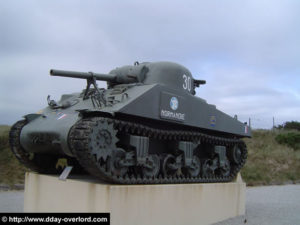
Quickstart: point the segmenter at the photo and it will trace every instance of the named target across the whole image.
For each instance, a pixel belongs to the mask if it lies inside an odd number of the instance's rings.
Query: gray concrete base
[[[34,173],[26,173],[25,183],[24,206],[24,212],[111,212],[111,224],[116,225],[120,224],[124,225],[145,224],[143,225],[153,224],[176,225],[187,224],[191,225],[195,224],[199,225],[210,224],[243,214],[245,213],[245,194],[246,186],[239,174],[235,182],[228,183],[188,184],[140,185],[115,185],[100,183],[96,180],[89,178],[72,178],[65,181],[59,180],[57,176],[42,175]]]

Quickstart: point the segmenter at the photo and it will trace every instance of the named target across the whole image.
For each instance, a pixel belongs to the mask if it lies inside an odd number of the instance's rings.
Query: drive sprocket
[[[106,181],[109,181],[111,174],[115,172],[112,169],[110,165],[109,160],[114,162],[113,156],[114,157],[113,153],[118,149],[116,145],[118,141],[116,134],[117,133],[113,126],[112,121],[102,118],[89,118],[83,119],[77,122],[71,129],[69,136],[69,140],[70,148],[80,164],[85,170],[99,178]]]
[[[118,139],[116,135],[116,131],[113,127],[113,123],[110,123],[106,120],[97,120],[96,123],[93,127],[90,134],[89,135],[90,141],[88,145],[91,150],[91,153],[95,155],[97,160],[97,161],[101,159],[105,161],[106,161],[108,156],[110,156],[110,155],[112,151],[116,146]]]

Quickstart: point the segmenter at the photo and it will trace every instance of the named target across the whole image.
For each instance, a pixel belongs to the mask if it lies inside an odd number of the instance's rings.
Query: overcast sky
[[[208,82],[197,91],[197,95],[231,116],[237,114],[239,119],[244,122],[250,117],[254,128],[271,128],[273,115],[277,124],[292,120],[300,120],[300,1],[253,0],[245,1],[219,1],[215,0],[199,1],[177,1],[173,0],[163,1],[131,1],[53,0],[33,1],[1,0],[0,5],[0,124],[12,124],[26,114],[38,111],[46,106],[46,98],[48,94],[58,100],[61,94],[81,91],[85,86],[85,81],[73,79],[48,76],[50,68],[107,73],[115,67],[133,63],[135,61],[172,61],[186,66],[196,79],[204,79]],[[104,86],[105,82],[100,82],[99,86]]]

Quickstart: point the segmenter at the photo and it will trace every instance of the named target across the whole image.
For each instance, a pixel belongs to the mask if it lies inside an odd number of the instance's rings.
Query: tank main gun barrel
[[[116,79],[116,75],[110,74],[104,74],[89,72],[77,72],[73,71],[57,70],[51,69],[50,71],[50,75],[54,76],[58,76],[75,78],[86,79],[93,78],[93,77],[97,80],[107,81],[111,82],[115,82],[117,78]]]
[[[206,81],[204,80],[198,80],[194,79],[194,84],[196,87],[200,87],[198,86],[206,84]]]

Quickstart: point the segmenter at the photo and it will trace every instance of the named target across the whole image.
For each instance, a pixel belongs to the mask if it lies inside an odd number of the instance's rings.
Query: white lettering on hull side
[[[163,110],[162,108],[161,113],[161,117],[166,118],[177,120],[184,121],[185,119],[185,115],[184,113],[172,112],[167,110]]]

